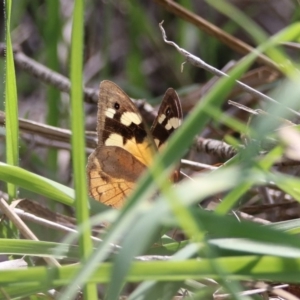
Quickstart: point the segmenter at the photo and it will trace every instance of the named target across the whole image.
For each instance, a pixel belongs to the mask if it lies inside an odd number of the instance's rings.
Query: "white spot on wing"
[[[117,146],[122,147],[123,145],[123,137],[120,135],[115,133],[111,133],[113,134],[110,134],[108,138],[105,142],[105,145],[108,146]]]
[[[173,117],[174,118],[171,118],[168,122],[165,127],[168,131],[169,130],[173,128],[176,129],[180,126],[181,122],[181,120],[177,118]]]
[[[157,147],[159,146],[160,141],[158,139],[154,139],[154,141]]]
[[[181,122],[181,120],[177,118],[173,117],[175,118],[173,118],[170,120],[172,124],[172,126],[175,130],[176,129],[180,126]]]
[[[162,124],[166,117],[166,115],[165,114],[161,114],[158,118],[158,123]]]
[[[113,118],[116,112],[116,110],[112,108],[108,108],[105,113],[105,115],[109,118]]]
[[[138,125],[142,123],[142,119],[141,119],[140,115],[137,114],[133,112],[124,112],[121,117],[121,123],[126,126],[130,126],[131,123]]]

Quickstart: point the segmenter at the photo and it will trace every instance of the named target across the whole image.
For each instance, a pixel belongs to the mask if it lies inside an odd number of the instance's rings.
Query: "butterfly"
[[[100,83],[97,119],[97,127],[98,143],[96,149],[89,155],[87,166],[87,172],[89,192],[90,196],[106,205],[116,208],[121,208],[129,195],[132,191],[138,179],[151,163],[157,150],[162,148],[171,134],[179,127],[182,121],[182,110],[179,98],[175,90],[170,87],[166,92],[150,131],[147,128],[138,110],[127,94],[119,87],[111,81],[105,80]]]

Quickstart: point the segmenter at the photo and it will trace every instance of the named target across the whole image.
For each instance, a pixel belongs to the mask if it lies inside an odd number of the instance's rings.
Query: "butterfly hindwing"
[[[125,199],[132,190],[141,173],[146,169],[145,165],[143,164],[127,151],[122,148],[114,146],[104,146],[96,148],[94,152],[89,156],[88,163],[88,170],[89,192],[91,197],[107,205],[117,208],[122,207]]]

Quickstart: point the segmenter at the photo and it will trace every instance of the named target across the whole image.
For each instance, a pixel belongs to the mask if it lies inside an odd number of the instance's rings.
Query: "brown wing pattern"
[[[139,177],[146,167],[151,162],[153,155],[153,142],[144,125],[141,117],[137,109],[125,92],[121,90],[118,86],[109,81],[102,81],[100,85],[98,108],[98,122],[97,126],[98,140],[98,146],[89,157],[87,167],[89,191],[91,197],[107,205],[117,208],[122,207],[125,199],[132,190]]]
[[[98,107],[98,123],[97,127],[98,137],[98,144],[100,147],[105,146],[117,146],[124,149],[130,153],[144,164],[148,165],[151,163],[154,152],[152,136],[148,134],[140,114],[135,106],[125,92],[112,82],[106,80],[101,82],[100,89]]]
[[[157,115],[155,119],[151,128],[151,133],[156,145],[158,149],[165,144],[166,141],[173,132],[181,125],[183,116],[182,111],[180,100],[175,90],[169,87],[165,94]]]
[[[106,80],[101,82],[100,89],[98,107],[98,122],[97,126],[98,140],[98,146],[89,157],[87,167],[89,191],[90,196],[99,201],[109,206],[120,208],[123,206],[125,200],[132,191],[136,182],[141,174],[152,161],[155,150],[154,141],[159,149],[162,146],[171,133],[180,125],[182,117],[181,107],[180,102],[176,93],[173,89],[168,89],[166,93],[157,117],[154,122],[151,130],[154,140],[153,142],[152,136],[147,130],[137,109],[125,92],[112,82]]]
[[[125,150],[121,148],[113,146],[104,146],[96,149],[88,158],[88,167],[87,167],[89,191],[90,196],[106,205],[118,208],[123,206],[125,198],[130,194],[134,187],[135,183],[146,168],[147,167]]]

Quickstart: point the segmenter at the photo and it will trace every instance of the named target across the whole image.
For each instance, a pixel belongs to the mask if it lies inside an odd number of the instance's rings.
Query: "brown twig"
[[[76,229],[76,219],[57,213],[55,213],[33,201],[27,200],[15,200],[19,202],[17,205],[19,207],[14,209],[14,211],[19,217],[23,219],[40,225],[49,228],[56,230],[59,230],[66,233],[78,233]],[[91,235],[91,239],[96,242],[101,242],[102,240],[96,237],[92,236]],[[99,234],[99,230],[97,229],[93,231],[94,235]],[[114,247],[118,247],[115,244]]]
[[[15,208],[10,208],[4,199],[0,197],[0,209],[4,212],[2,213],[8,214],[6,209],[8,206],[10,213],[9,211],[8,215],[14,215],[14,220],[19,218],[18,224],[24,224],[25,228],[21,226],[20,230],[25,237],[35,240],[35,236],[32,232],[28,233],[26,229],[26,226],[19,217],[52,229],[59,230],[70,233],[70,232],[77,233],[79,232],[74,229],[76,223],[75,219],[56,213],[51,212],[50,210],[43,206],[35,202],[26,199],[22,200],[16,200],[15,205],[20,207],[23,209]],[[168,256],[154,255],[147,255],[143,256],[139,256],[135,257],[135,260],[142,261],[147,261],[168,260],[171,258]],[[112,252],[116,253],[116,251],[122,248],[118,245],[114,244],[110,244],[112,248]],[[96,242],[101,242],[102,240],[93,236],[90,238]],[[100,230],[103,227],[98,226]]]
[[[199,152],[202,152],[207,154],[214,155],[222,159],[229,159],[236,155],[238,152],[238,150],[223,141],[216,140],[212,139],[206,139],[201,137],[197,137],[199,138],[196,138],[193,145],[195,150]],[[290,159],[286,157],[282,157],[280,161],[278,161],[273,165],[279,167],[292,166],[296,166],[300,165],[300,161]],[[239,146],[242,148],[245,146],[241,145]]]
[[[3,198],[0,198],[0,208],[3,213],[9,218],[12,223],[16,226],[23,236],[27,238],[27,239],[34,240],[38,241],[38,239],[34,234],[20,218],[14,211],[6,202]],[[52,257],[43,257],[47,264],[54,266],[59,267],[60,265],[56,259]]]
[[[34,60],[30,58],[20,51],[18,47],[14,47],[14,61],[17,66],[40,80],[45,83],[54,86],[59,90],[63,92],[69,93],[70,91],[71,84],[68,78],[50,69]],[[98,103],[98,91],[91,88],[84,87],[84,93],[85,101],[89,103]],[[3,58],[5,55],[6,48],[4,44],[0,44],[0,54]]]
[[[14,61],[17,66],[21,69],[25,71],[43,82],[52,86],[63,92],[69,93],[71,84],[68,78],[50,69],[38,62],[30,58],[21,51],[18,46],[14,46]],[[140,100],[131,99],[137,106],[143,116],[147,116],[146,120],[153,118],[153,107],[144,101]],[[84,87],[83,91],[84,97],[85,102],[97,104],[99,91],[92,88]],[[0,56],[5,58],[6,47],[4,43],[0,43]]]
[[[218,39],[229,47],[241,54],[247,54],[256,50],[246,43],[241,40],[234,37],[206,20],[186,9],[182,6],[174,1],[170,0],[154,0],[158,3],[165,7],[169,11],[199,28],[201,30]],[[266,56],[262,54],[258,54],[257,61],[262,64],[267,65],[278,71],[279,70],[276,64]]]
[[[72,134],[70,130],[60,128],[47,125],[40,123],[19,118],[19,127],[21,131],[32,134],[35,134],[48,139],[61,142],[70,143]],[[95,148],[97,145],[96,133],[94,136],[86,136],[86,145],[91,148]],[[0,112],[0,125],[5,125],[5,113],[1,111]]]
[[[14,269],[27,268],[28,265],[26,261],[22,258],[21,259],[17,259],[4,261],[0,262],[0,270],[9,270]],[[10,299],[8,296],[7,299]]]
[[[249,221],[260,224],[265,225],[270,224],[271,222],[267,220],[261,218],[255,217],[244,212],[238,211],[233,212],[240,218],[244,220]]]
[[[273,287],[270,285],[263,282],[256,283],[254,288],[250,290],[246,290],[238,293],[241,297],[245,296],[258,295],[263,293],[264,292],[273,292],[279,289],[286,288],[290,285],[286,284],[281,284]],[[232,297],[232,295],[230,293],[222,294],[215,293],[213,298],[214,300],[218,300],[231,299]],[[298,300],[298,298],[296,299],[292,298],[294,299],[284,298],[283,296],[283,299],[294,300]]]
[[[199,152],[203,152],[209,154],[215,155],[223,159],[229,159],[236,155],[238,151],[234,148],[226,143],[222,141],[211,139],[205,139],[201,137],[199,137],[195,140],[194,144],[194,148]]]
[[[175,47],[178,52],[185,57],[186,61],[199,68],[202,68],[215,75],[221,77],[229,77],[229,75],[213,67],[202,60],[198,57],[190,53],[184,49],[179,47],[176,43],[167,40],[166,34],[161,22],[159,25],[160,28],[162,33],[163,39],[166,43]],[[270,97],[254,89],[238,80],[235,80],[236,84],[240,86],[243,90],[257,97],[272,103],[300,117],[300,113],[282,104]]]
[[[201,163],[188,160],[184,159],[181,159],[181,167],[186,167],[196,171],[207,170],[215,170],[219,168],[217,167],[206,164]]]

